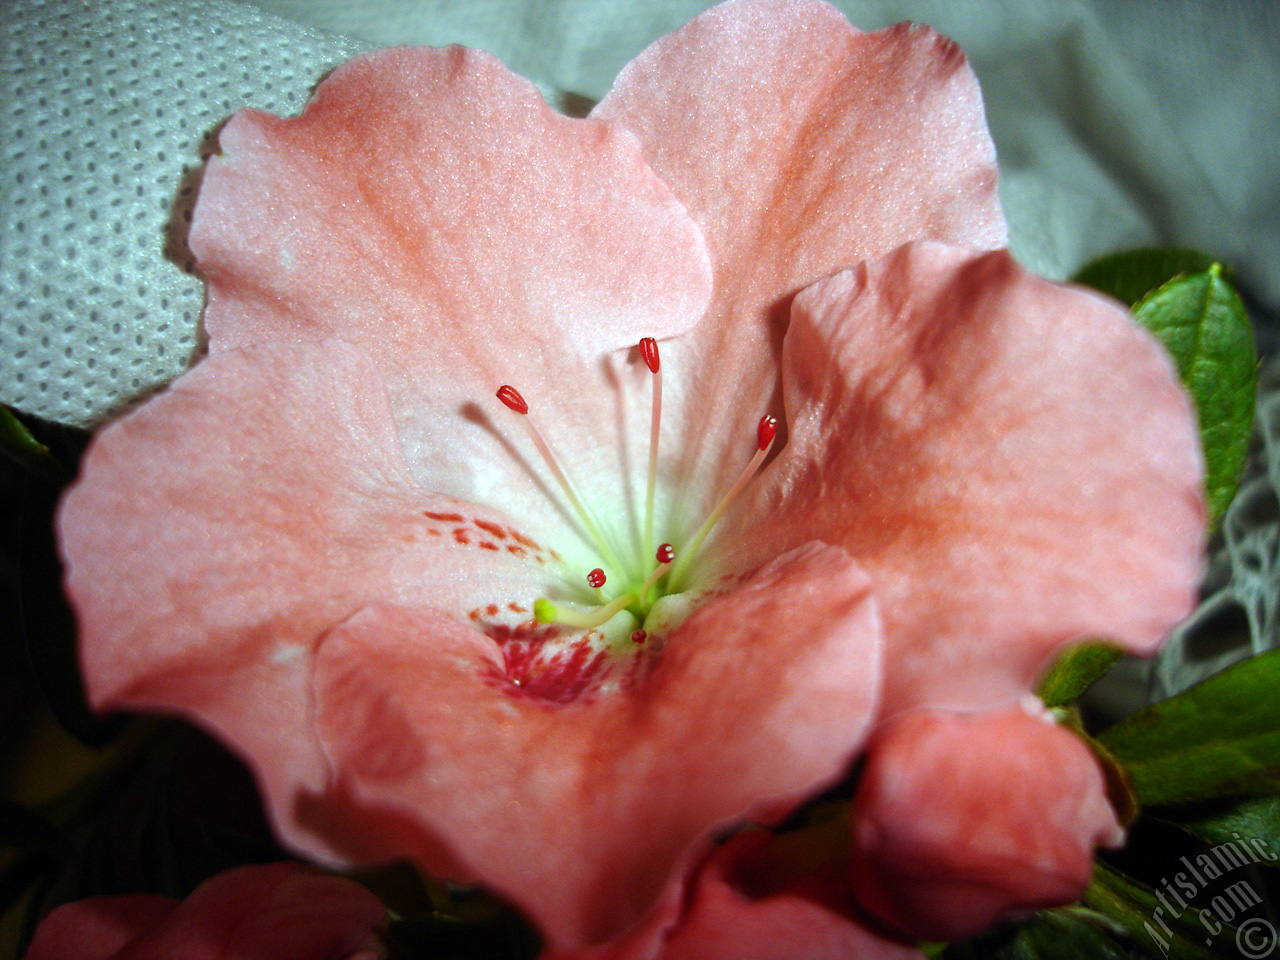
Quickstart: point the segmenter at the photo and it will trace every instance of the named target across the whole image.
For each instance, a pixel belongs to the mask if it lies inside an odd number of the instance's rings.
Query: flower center
[[[585,581],[598,600],[593,605],[559,604],[545,597],[537,599],[533,609],[537,622],[586,629],[599,628],[625,609],[643,626],[630,634],[632,642],[642,644],[649,635],[644,626],[655,604],[667,595],[679,593],[688,579],[689,570],[714,527],[760,468],[771,447],[777,430],[776,418],[766,415],[760,419],[757,428],[755,453],[736,480],[722,496],[700,527],[677,547],[668,542],[654,546],[654,511],[662,404],[662,369],[657,341],[646,336],[639,343],[640,355],[651,374],[652,396],[647,482],[642,530],[644,556],[653,556],[653,568],[637,573],[621,563],[591,512],[587,509],[561,465],[530,417],[528,403],[515,387],[503,384],[496,392],[497,399],[518,416],[536,450],[554,478],[589,542],[593,545],[604,565],[618,575],[616,585],[602,566],[585,573]]]

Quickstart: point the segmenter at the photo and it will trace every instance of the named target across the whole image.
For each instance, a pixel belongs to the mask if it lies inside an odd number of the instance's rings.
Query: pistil
[[[638,613],[641,619],[646,615],[650,606],[646,601],[648,594],[662,577],[670,570],[675,557],[673,546],[664,543],[657,549],[655,557],[660,563],[637,591],[625,593],[598,607],[588,610],[559,607],[548,598],[539,598],[534,605],[534,614],[539,623],[555,623],[588,629],[601,626],[618,613],[637,603],[640,607]]]

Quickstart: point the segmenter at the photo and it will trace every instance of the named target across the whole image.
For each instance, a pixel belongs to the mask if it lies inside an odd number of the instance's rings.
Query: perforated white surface
[[[316,81],[328,69],[364,48],[353,41],[324,36],[243,6],[202,2],[176,4],[162,0],[4,0],[0,7],[0,306],[0,402],[63,423],[90,425],[121,405],[166,382],[186,367],[198,349],[198,322],[203,301],[202,284],[192,275],[184,237],[198,171],[214,128],[238,107],[250,104],[285,113],[299,110]]]

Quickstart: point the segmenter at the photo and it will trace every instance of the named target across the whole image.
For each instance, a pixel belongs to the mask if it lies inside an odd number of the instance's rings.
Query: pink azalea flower
[[[339,68],[296,120],[244,110],[226,125],[202,186],[191,242],[208,282],[209,357],[160,396],[98,436],[60,520],[90,693],[98,707],[181,712],[216,732],[252,763],[279,831],[296,849],[334,863],[406,856],[443,876],[484,882],[528,911],[556,950],[605,941],[638,924],[702,852],[710,831],[748,817],[773,818],[842,776],[879,719],[911,707],[986,708],[1017,701],[1064,642],[1101,633],[1147,651],[1191,603],[1202,526],[1198,450],[1187,405],[1160,350],[1113,303],[1027,276],[998,248],[1006,241],[977,85],[955,45],[922,27],[859,34],[830,7],[810,0],[747,0],[716,7],[640,55],[588,120],[564,119],[490,56],[462,49],[380,51]],[[772,461],[702,534],[748,459],[776,452]]]
[[[357,960],[374,960],[385,955],[374,931],[385,922],[386,912],[379,899],[359,884],[293,862],[231,869],[206,881],[183,902],[147,895],[100,897],[65,904],[50,913],[38,928],[24,960]]]

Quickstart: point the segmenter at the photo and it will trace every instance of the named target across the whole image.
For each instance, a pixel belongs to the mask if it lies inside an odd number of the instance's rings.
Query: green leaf
[[[1099,861],[1084,897],[1084,902],[1125,929],[1141,948],[1152,956],[1169,958],[1173,960],[1213,960],[1217,956],[1236,956],[1231,950],[1235,942],[1236,928],[1215,919],[1214,926],[1206,929],[1193,910],[1172,910],[1158,899],[1154,891]]]
[[[975,940],[952,944],[941,954],[942,960],[1082,960],[1128,960],[1129,954],[1103,928],[1091,912],[1075,907],[1041,911],[1025,923],[1017,926],[1000,928]]]
[[[1163,811],[1161,816],[1211,843],[1218,844],[1244,841],[1260,854],[1259,862],[1280,868],[1280,796],[1267,796],[1258,798],[1214,800]]]
[[[1194,250],[1150,248],[1127,251],[1106,256],[1088,264],[1077,273],[1073,280],[1115,297],[1132,307],[1153,291],[1179,276],[1207,271],[1216,261],[1208,255]]]
[[[1054,707],[1075,701],[1083,692],[1122,656],[1123,651],[1119,648],[1104,642],[1091,641],[1074,646],[1066,650],[1053,664],[1042,679],[1037,692],[1047,706]]]
[[[1222,796],[1268,794],[1280,791],[1280,696],[1280,650],[1274,650],[1238,663],[1179,694],[1136,713],[1100,734],[1098,740],[1126,767],[1139,801],[1146,805],[1175,803]]]
[[[1234,276],[1206,254],[1186,249],[1141,249],[1112,255],[1088,264],[1073,279],[1122,300],[1132,308],[1136,319],[1150,330],[1168,347],[1197,409],[1208,470],[1206,489],[1213,520],[1219,519],[1235,492],[1248,448],[1257,373],[1257,357],[1247,313],[1235,292]]]
[[[1195,404],[1206,462],[1206,491],[1213,520],[1219,519],[1233,497],[1244,468],[1253,422],[1258,363],[1252,328],[1246,310],[1232,286],[1223,278],[1221,265],[1213,264],[1206,271],[1174,279],[1145,297],[1133,309],[1135,319],[1158,337],[1171,352],[1179,373]]]
[[[60,464],[48,447],[37,439],[22,421],[17,418],[7,407],[0,405],[0,451],[13,462],[23,468],[39,475],[56,476],[60,469]]]

